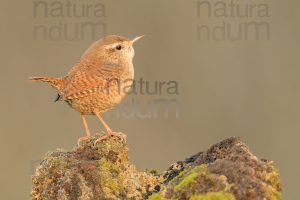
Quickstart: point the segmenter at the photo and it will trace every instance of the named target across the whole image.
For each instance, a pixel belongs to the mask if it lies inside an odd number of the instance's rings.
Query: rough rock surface
[[[100,136],[96,135],[91,140],[81,144],[72,151],[68,152],[61,150],[47,153],[47,154],[41,163],[32,179],[33,181],[33,186],[31,195],[33,200],[73,200],[126,199],[144,199],[155,190],[155,186],[161,183],[162,179],[161,176],[156,176],[146,172],[138,172],[133,164],[130,163],[128,157],[128,149],[125,144],[125,140],[120,139],[116,137],[111,137],[104,141],[95,144],[96,139]]]
[[[281,200],[281,185],[278,170],[274,167],[273,162],[263,159],[259,159],[251,153],[248,147],[238,138],[232,137],[214,145],[205,152],[201,152],[185,160],[174,163],[163,175],[165,181],[159,193],[155,194],[150,197],[151,200],[170,199],[175,199],[184,200],[186,199],[197,200]]]
[[[189,199],[194,200],[281,200],[281,185],[278,170],[274,167],[273,162],[263,159],[259,159],[250,152],[248,147],[237,138],[230,138],[214,145],[206,151],[198,153],[183,161],[179,161],[170,166],[170,168],[163,173],[159,175],[153,173],[137,171],[134,165],[128,160],[128,150],[124,140],[113,137],[97,144],[93,144],[99,136],[98,134],[90,140],[84,143],[69,152],[58,150],[54,152],[49,152],[41,163],[33,177],[32,199],[39,200],[57,199],[61,200],[132,199],[138,199],[165,200],[171,199],[185,200]]]

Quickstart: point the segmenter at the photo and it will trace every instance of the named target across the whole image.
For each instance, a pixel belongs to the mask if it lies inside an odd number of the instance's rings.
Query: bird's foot
[[[78,142],[78,146],[80,146],[80,144],[84,141],[88,140],[92,137],[88,136],[83,136],[85,137],[81,137],[79,138],[77,144]]]
[[[108,133],[102,136],[95,141],[94,144],[95,145],[105,140],[106,140],[111,137],[115,137],[126,142],[126,135],[120,132],[108,132]]]

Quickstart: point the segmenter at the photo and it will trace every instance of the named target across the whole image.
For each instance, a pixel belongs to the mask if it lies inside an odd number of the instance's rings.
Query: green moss
[[[235,198],[231,193],[223,192],[209,192],[209,193],[197,195],[194,195],[189,198],[191,200],[235,200]],[[159,194],[154,194],[148,199],[151,200],[177,200],[177,198],[173,198],[169,199],[163,197]]]
[[[158,200],[163,199],[170,199],[174,200],[179,199],[191,199],[192,197],[196,200],[199,198],[206,200],[220,200],[225,200],[229,199],[230,200],[234,199],[233,194],[230,193],[230,188],[233,186],[227,182],[227,176],[211,173],[208,170],[209,165],[205,164],[199,165],[201,166],[191,167],[187,168],[169,182],[167,187],[162,188],[158,194],[152,196],[150,199]]]
[[[159,185],[163,181],[162,177],[143,172],[137,171],[134,165],[129,162],[128,155],[128,149],[125,144],[125,141],[115,137],[111,137],[104,141],[96,144],[95,141],[101,136],[97,135],[79,145],[72,150],[68,152],[60,150],[48,153],[41,163],[32,179],[33,185],[31,196],[33,200],[54,199],[63,199],[67,200],[76,199],[80,200],[91,199],[144,199],[155,190],[155,186]]]
[[[178,184],[173,188],[175,189],[173,190],[178,191],[190,185],[191,183],[195,182],[196,178],[200,175],[198,174],[204,174],[206,170],[206,165],[204,164],[193,168],[185,178]],[[179,174],[178,178],[181,178],[183,175],[184,174]]]
[[[190,200],[235,200],[235,198],[232,194],[224,192],[209,192],[209,193],[201,195],[191,196]]]
[[[116,164],[110,161],[105,158],[101,158],[99,162],[100,172],[100,183],[103,189],[103,195],[107,198],[114,198],[118,196],[120,192],[122,192],[124,188],[123,185],[123,179],[124,179],[123,175],[120,170],[120,167]]]
[[[169,200],[187,199],[194,200],[232,200],[245,198],[244,194],[257,199],[282,200],[281,193],[282,190],[278,170],[274,167],[273,162],[262,160],[258,160],[248,149],[243,143],[236,141],[218,144],[205,153],[197,163],[174,165],[164,174],[158,176],[156,171],[147,169],[145,173],[137,171],[134,165],[130,163],[128,156],[128,149],[125,144],[125,141],[115,137],[108,138],[108,139],[96,144],[93,142],[100,137],[96,135],[89,140],[84,142],[73,150],[69,152],[59,150],[48,153],[37,169],[33,179],[33,187],[31,195],[34,200],[53,199],[63,199],[67,200],[76,199],[80,200],[91,199],[132,199]],[[255,183],[255,191],[247,186]],[[205,162],[211,158],[218,158],[213,162]],[[208,163],[198,166],[194,166],[198,163]],[[159,190],[157,194],[152,193]]]
[[[281,194],[279,191],[281,191],[281,184],[280,179],[279,172],[274,166],[274,162],[272,161],[267,161],[266,166],[265,168],[261,169],[262,170],[258,172],[260,178],[267,184],[265,188],[265,190],[266,196],[267,196],[272,200],[280,200],[282,199]]]
[[[151,196],[147,199],[152,200],[167,200],[167,199],[163,197],[159,194],[155,194]]]
[[[276,191],[276,192],[273,193],[274,200],[282,200],[282,194],[281,193]]]
[[[68,164],[65,159],[64,157],[50,157],[48,161],[51,166],[50,167],[51,169],[55,169],[56,171],[65,170],[65,168],[66,168]]]
[[[263,179],[273,187],[277,189],[281,189],[281,184],[279,176],[279,172],[274,166],[274,165],[273,161],[269,161],[267,165],[267,169],[265,173],[262,174],[264,174]]]
[[[185,173],[186,175],[186,169],[185,171],[181,171],[178,175],[169,181],[170,185],[171,184],[175,182],[184,176]]]

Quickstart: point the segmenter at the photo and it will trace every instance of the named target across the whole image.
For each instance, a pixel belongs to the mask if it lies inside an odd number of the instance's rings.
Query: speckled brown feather
[[[73,108],[83,114],[95,114],[95,112],[102,113],[112,108],[121,102],[121,100],[125,97],[126,93],[119,89],[118,85],[112,82],[109,85],[109,93],[105,92],[107,91],[108,81],[115,79],[119,80],[121,84],[128,79],[133,79],[134,75],[132,60],[133,54],[131,58],[125,53],[124,55],[116,53],[114,49],[106,48],[117,43],[125,44],[132,41],[126,38],[118,36],[109,36],[94,43],[93,43],[83,55],[79,63],[74,66],[64,78],[48,78],[44,77],[38,81],[35,77],[30,80],[45,82],[48,83],[56,89],[60,95],[60,99],[65,101]]]
[[[124,37],[112,35],[114,36],[108,36],[93,43],[82,56],[79,63],[72,67],[67,75],[62,78],[38,77],[29,78],[31,81],[48,83],[57,90],[58,96],[55,101],[61,100],[66,102],[71,107],[81,113],[86,132],[86,136],[79,139],[78,142],[90,138],[91,134],[86,120],[85,115],[96,115],[105,128],[108,134],[105,136],[101,137],[100,141],[111,136],[123,137],[118,134],[115,134],[102,118],[100,114],[118,105],[126,95],[129,87],[133,80],[134,76],[134,71],[132,61],[134,54],[132,44],[143,36],[130,40]]]
[[[30,77],[30,81],[37,82],[45,82],[47,83],[59,92],[63,90],[64,90],[65,85],[65,81],[64,78],[60,78],[46,77]]]

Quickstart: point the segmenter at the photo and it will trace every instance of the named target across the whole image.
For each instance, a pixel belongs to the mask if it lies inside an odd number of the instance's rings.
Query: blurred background
[[[115,110],[104,115],[113,130],[126,133],[130,150],[130,157],[140,170],[149,169],[165,170],[170,164],[200,151],[205,150],[213,144],[231,136],[239,136],[248,144],[253,153],[259,157],[274,160],[281,173],[285,199],[298,199],[299,185],[300,94],[299,25],[299,1],[295,0],[282,1],[256,0],[183,1],[177,0],[155,1],[130,0],[126,1],[78,0],[45,0],[17,1],[2,1],[0,14],[1,26],[1,79],[1,138],[0,142],[1,154],[1,198],[17,200],[22,199],[30,199],[31,177],[35,167],[47,152],[60,148],[70,150],[77,144],[77,139],[85,134],[79,113],[71,109],[64,103],[54,103],[55,91],[47,85],[28,83],[28,77],[37,75],[64,76],[93,41],[106,35],[117,34],[131,38],[141,35],[147,36],[135,44],[135,56],[134,61],[136,80],[142,79],[148,82],[149,93],[131,95]],[[88,122],[94,134],[104,129],[95,117],[89,117]],[[160,82],[166,82],[159,93],[154,86]],[[176,87],[176,92],[168,90],[170,85]]]

